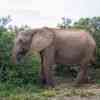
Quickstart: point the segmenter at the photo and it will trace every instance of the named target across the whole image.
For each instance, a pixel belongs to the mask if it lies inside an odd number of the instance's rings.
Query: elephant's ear
[[[31,49],[37,51],[38,52],[48,47],[53,41],[54,36],[53,32],[49,31],[51,30],[46,29],[42,28],[44,29],[37,30],[36,34],[33,36],[32,40]]]

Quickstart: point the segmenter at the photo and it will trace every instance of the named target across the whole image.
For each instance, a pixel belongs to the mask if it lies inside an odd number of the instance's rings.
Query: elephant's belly
[[[57,64],[80,64],[82,60],[82,58],[83,60],[85,56],[84,52],[77,51],[73,52],[69,51],[71,52],[65,51],[67,52],[62,51],[64,52],[60,52],[56,54],[55,59]]]
[[[69,64],[80,64],[81,60],[75,59],[70,59],[64,58],[58,57],[60,58],[56,58],[56,64],[66,64],[64,65]]]

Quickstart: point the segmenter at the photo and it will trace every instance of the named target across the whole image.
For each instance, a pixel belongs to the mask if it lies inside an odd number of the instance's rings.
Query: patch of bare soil
[[[86,84],[79,86],[79,87],[74,85],[74,81],[63,81],[61,82],[57,82],[57,84],[55,88],[54,89],[56,94],[57,95],[48,99],[49,100],[100,100],[100,85],[98,84],[93,83],[91,84]]]

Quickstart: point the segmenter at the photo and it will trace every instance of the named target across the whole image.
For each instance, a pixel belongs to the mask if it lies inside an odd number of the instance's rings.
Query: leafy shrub
[[[4,31],[0,37],[0,81],[3,82],[7,82],[15,84],[27,84],[29,82],[34,83],[32,82],[36,83],[39,77],[38,77],[39,67],[40,63],[39,65],[39,57],[34,55],[32,55],[26,58],[25,59],[24,63],[19,65],[13,65],[11,60],[12,52],[13,45],[14,41],[13,43],[15,37],[15,33],[8,32],[6,31],[5,33]]]

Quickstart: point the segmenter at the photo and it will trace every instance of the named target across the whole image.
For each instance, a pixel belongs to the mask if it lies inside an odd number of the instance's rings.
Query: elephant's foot
[[[89,82],[89,79],[87,78],[81,78],[83,79],[76,80],[76,84],[85,84]]]
[[[72,84],[76,87],[79,87],[83,85],[83,84],[87,84],[89,80],[87,79],[89,78],[86,79],[82,80],[84,79],[79,79],[74,82],[76,83]]]
[[[41,79],[42,85],[48,87],[54,87],[54,83],[53,80],[51,80]]]
[[[43,85],[47,84],[46,83],[46,79],[41,79],[42,86]]]
[[[91,80],[87,78],[86,79],[78,80],[76,80],[74,86],[77,87],[84,86],[82,85],[89,84],[94,84],[95,82],[95,80]]]
[[[92,80],[88,78],[83,78],[85,79],[76,80],[76,84],[90,84],[95,83],[95,80]]]

